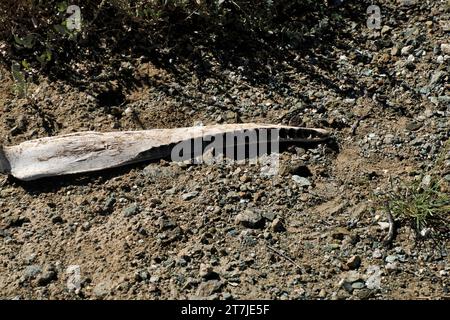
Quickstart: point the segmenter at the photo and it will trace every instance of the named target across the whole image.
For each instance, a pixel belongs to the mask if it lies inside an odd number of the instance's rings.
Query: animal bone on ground
[[[243,124],[228,124],[167,129],[157,129],[138,131],[108,132],[82,132],[43,138],[27,141],[15,146],[0,146],[0,171],[13,176],[18,179],[27,181],[45,177],[96,171],[125,165],[142,161],[169,157],[174,146],[182,142],[230,134],[244,134],[250,130],[276,130],[278,137],[271,137],[279,142],[316,143],[326,141],[329,137],[328,131],[321,129],[296,127],[267,124],[245,123]]]

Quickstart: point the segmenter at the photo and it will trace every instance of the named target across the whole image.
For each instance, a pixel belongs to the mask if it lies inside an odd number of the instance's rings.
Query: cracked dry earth
[[[10,145],[34,138],[86,130],[104,131],[178,127],[199,124],[246,122],[284,123],[324,128],[333,132],[339,149],[324,144],[311,148],[293,145],[280,155],[280,170],[276,176],[266,177],[262,166],[241,164],[189,165],[164,161],[140,164],[92,174],[40,180],[26,183],[2,176],[0,191],[0,297],[8,299],[419,299],[446,299],[450,294],[448,243],[438,247],[431,241],[418,242],[410,226],[401,226],[391,248],[383,246],[382,241],[387,232],[387,216],[377,203],[377,196],[403,181],[414,181],[431,172],[446,181],[450,180],[450,154],[443,146],[449,138],[450,119],[448,74],[450,57],[448,5],[446,1],[424,1],[406,6],[393,1],[379,1],[385,15],[381,30],[369,30],[363,21],[352,19],[344,20],[341,34],[329,45],[293,52],[298,62],[309,67],[298,70],[290,59],[264,83],[253,82],[241,73],[247,67],[220,69],[222,77],[200,77],[186,69],[182,75],[176,75],[145,60],[123,56],[119,70],[126,69],[141,84],[121,91],[123,102],[102,106],[100,97],[62,81],[51,81],[43,76],[30,87],[34,101],[16,99],[10,91],[13,83],[7,69],[1,69],[0,98],[0,132],[2,144]],[[351,126],[361,119],[353,135]],[[439,157],[444,160],[439,167],[435,166]],[[364,15],[366,6],[358,8]]]

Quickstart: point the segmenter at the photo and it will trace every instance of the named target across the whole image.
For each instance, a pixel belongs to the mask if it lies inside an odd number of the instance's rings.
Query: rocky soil
[[[299,146],[289,148],[280,155],[280,170],[276,176],[266,176],[262,166],[241,164],[191,165],[168,162],[147,163],[86,175],[47,179],[26,183],[3,176],[0,183],[0,297],[10,299],[435,299],[450,298],[450,268],[447,243],[437,244],[431,240],[419,241],[410,226],[402,224],[391,247],[382,245],[388,226],[386,215],[377,197],[404,182],[420,180],[427,174],[442,178],[447,192],[450,179],[450,152],[443,147],[450,137],[449,68],[450,59],[449,22],[449,3],[445,1],[384,1],[378,1],[383,14],[381,29],[373,30],[366,26],[366,4],[349,10],[346,3],[335,11],[344,14],[340,31],[316,46],[280,49],[282,58],[265,59],[265,67],[255,63],[263,53],[256,50],[228,65],[205,49],[201,60],[158,63],[146,57],[112,53],[104,59],[116,59],[111,68],[99,70],[91,88],[43,75],[30,86],[31,99],[17,99],[12,93],[13,81],[6,66],[0,70],[0,135],[2,144],[10,145],[34,138],[85,130],[111,131],[177,127],[204,124],[243,122],[285,123],[330,129],[339,148],[325,144],[310,148]],[[82,79],[87,67],[74,64],[74,71]],[[316,23],[326,29],[325,19]],[[123,79],[132,79],[125,88]],[[202,72],[207,63],[210,72]]]

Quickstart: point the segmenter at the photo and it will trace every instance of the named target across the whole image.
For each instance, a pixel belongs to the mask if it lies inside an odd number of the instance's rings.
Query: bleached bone
[[[185,142],[189,140],[234,133],[244,132],[248,130],[263,130],[278,129],[279,136],[270,138],[282,142],[296,142],[315,143],[324,141],[328,139],[328,132],[322,129],[296,127],[266,124],[244,123],[246,124],[229,124],[169,129],[157,129],[138,131],[110,132],[82,132],[43,138],[27,141],[15,146],[0,146],[0,171],[13,176],[18,179],[27,181],[45,177],[96,171],[111,168],[142,161],[163,158],[171,155],[172,148],[179,143]]]

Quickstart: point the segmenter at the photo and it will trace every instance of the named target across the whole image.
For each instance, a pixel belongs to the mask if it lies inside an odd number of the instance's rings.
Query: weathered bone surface
[[[245,123],[169,129],[158,129],[138,131],[112,132],[103,133],[97,132],[82,132],[27,141],[15,146],[0,146],[0,171],[13,176],[21,180],[32,180],[44,177],[95,171],[116,167],[141,161],[156,159],[170,156],[171,147],[184,141],[226,134],[243,132],[247,130],[278,129],[280,142],[320,142],[328,139],[328,132],[322,129],[306,128],[266,124]]]

